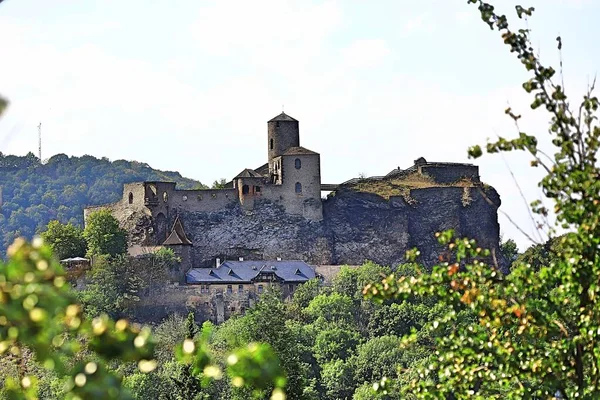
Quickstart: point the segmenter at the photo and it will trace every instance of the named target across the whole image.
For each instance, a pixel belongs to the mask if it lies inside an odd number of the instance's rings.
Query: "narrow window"
[[[129,193],[129,204],[133,204],[133,197],[134,199],[133,193]]]
[[[239,286],[238,284],[238,293],[241,294],[243,293],[243,290],[244,286],[240,284]]]
[[[295,167],[296,169],[300,169],[301,167],[301,161],[298,157],[296,160],[295,158]]]
[[[167,192],[163,192],[163,201],[166,203],[168,200],[168,194]]]
[[[263,293],[263,285],[258,285],[258,292],[259,294]]]
[[[244,194],[244,195],[249,193],[249,186],[247,185],[243,185],[242,188],[242,194]]]
[[[270,139],[270,150],[273,150],[273,139]]]
[[[294,288],[294,285],[293,284],[289,284],[288,287],[288,289],[290,293],[293,292]]]
[[[297,194],[301,194],[302,192],[302,186],[300,182],[296,182],[295,187],[295,191]]]
[[[260,186],[256,186],[255,188],[255,192],[258,193],[262,192],[261,191],[261,187]]]
[[[232,285],[228,285],[227,288],[227,293],[232,293]]]

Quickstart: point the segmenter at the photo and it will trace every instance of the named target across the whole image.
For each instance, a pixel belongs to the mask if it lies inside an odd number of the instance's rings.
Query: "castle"
[[[198,285],[197,294],[209,283],[196,279],[204,273],[194,273],[193,268],[217,268],[222,261],[265,261],[258,266],[273,264],[274,260],[299,260],[315,266],[348,264],[359,265],[368,260],[391,266],[404,262],[406,250],[417,247],[421,250],[420,261],[427,266],[436,263],[443,249],[437,242],[433,233],[453,228],[457,235],[475,238],[482,247],[490,248],[501,265],[497,213],[501,198],[493,188],[481,182],[478,167],[472,164],[429,162],[420,157],[407,169],[396,168],[385,175],[367,178],[355,178],[340,184],[321,183],[320,154],[300,146],[299,121],[282,113],[267,122],[267,163],[255,169],[245,168],[221,189],[179,190],[174,182],[144,182],[125,184],[121,201],[110,204],[85,208],[85,216],[100,208],[108,208],[129,234],[129,253],[134,256],[154,251],[159,246],[169,246],[182,258],[182,266],[177,281],[186,286]],[[331,192],[324,200],[321,192]]]

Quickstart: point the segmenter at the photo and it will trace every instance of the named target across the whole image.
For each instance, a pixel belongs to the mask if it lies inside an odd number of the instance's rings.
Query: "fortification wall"
[[[226,209],[239,201],[236,189],[205,189],[203,190],[176,190],[171,193],[170,200],[171,207],[180,211],[195,212],[211,212]]]
[[[459,181],[464,178],[467,178],[475,182],[479,182],[479,171],[478,166],[462,164],[442,164],[438,165],[432,164],[430,165],[426,165],[418,166],[418,171],[423,174],[426,174],[432,177],[436,182],[449,184]]]
[[[331,198],[323,202],[323,221],[310,221],[302,216],[289,214],[281,201],[272,201],[264,197],[256,198],[253,210],[245,210],[236,203],[226,209],[198,212],[183,209],[179,211],[187,236],[193,243],[191,258],[193,267],[212,267],[216,258],[223,260],[241,257],[248,259],[300,259],[314,265],[360,265],[366,260],[392,266],[405,262],[405,251],[417,246],[421,252],[421,261],[427,265],[434,265],[444,250],[434,236],[436,232],[452,228],[459,235],[477,239],[481,246],[491,248],[498,253],[499,227],[497,220],[497,208],[501,202],[494,188],[437,187],[411,190],[409,203],[402,197],[393,197],[388,200],[374,194],[362,193],[341,189]],[[148,232],[143,223],[153,226],[154,221],[145,220],[136,225],[139,232]],[[177,213],[173,212],[169,224]]]

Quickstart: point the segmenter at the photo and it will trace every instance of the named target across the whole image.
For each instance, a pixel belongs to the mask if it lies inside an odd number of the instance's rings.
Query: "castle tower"
[[[269,165],[271,165],[273,158],[283,155],[290,147],[300,147],[299,132],[299,122],[295,119],[283,113],[268,121],[268,157]]]

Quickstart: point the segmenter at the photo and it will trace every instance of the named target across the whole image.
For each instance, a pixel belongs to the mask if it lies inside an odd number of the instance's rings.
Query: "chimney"
[[[244,261],[244,258],[243,257],[239,257],[239,261]]]
[[[220,267],[221,263],[221,262],[220,258],[216,258],[216,268]]]

